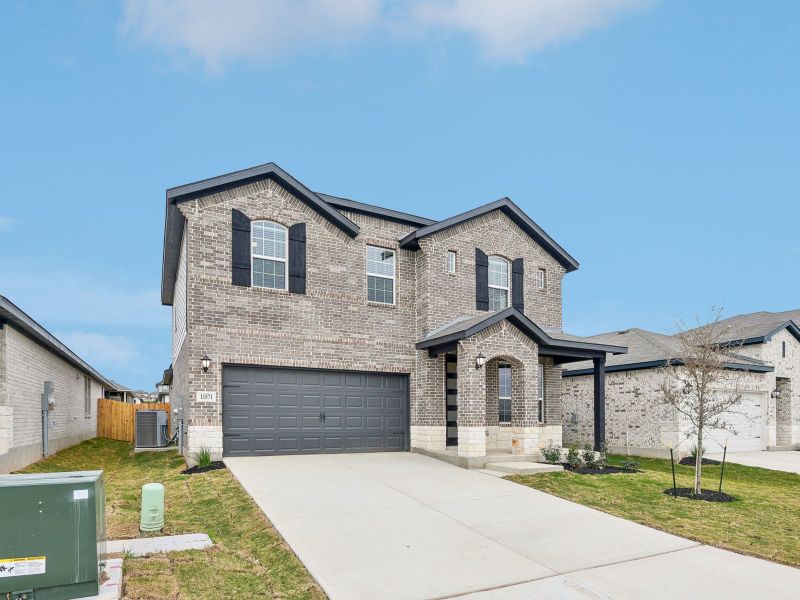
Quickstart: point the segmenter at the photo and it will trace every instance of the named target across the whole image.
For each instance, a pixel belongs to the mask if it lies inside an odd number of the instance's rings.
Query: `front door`
[[[457,421],[458,405],[457,376],[457,355],[448,353],[445,357],[446,373],[446,446],[458,446],[458,441]]]

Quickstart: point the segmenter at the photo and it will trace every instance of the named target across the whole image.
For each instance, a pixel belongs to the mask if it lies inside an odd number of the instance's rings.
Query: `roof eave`
[[[599,344],[586,343],[569,340],[561,340],[553,338],[549,335],[525,315],[514,308],[511,307],[490,315],[470,327],[444,335],[417,342],[415,346],[417,350],[431,349],[444,346],[472,336],[503,320],[508,320],[512,322],[522,331],[534,340],[542,349],[588,352],[600,354],[622,354],[627,353],[627,347]]]
[[[77,355],[51,333],[9,300],[0,295],[0,325],[10,325],[49,351],[101,383],[107,388],[116,389],[115,383],[106,378]]]
[[[606,365],[605,372],[621,372],[654,368],[661,368],[667,366],[668,363],[674,366],[683,366],[682,362],[676,359],[657,359],[659,360],[644,361],[622,364],[610,365]],[[762,365],[739,363],[724,363],[725,368],[731,370],[739,370],[762,373],[767,372],[771,372],[775,369],[769,365]],[[566,369],[562,371],[562,377],[571,377],[589,375],[595,372],[590,368],[571,370]]]

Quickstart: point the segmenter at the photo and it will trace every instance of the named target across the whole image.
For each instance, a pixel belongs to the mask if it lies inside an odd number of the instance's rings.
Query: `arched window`
[[[489,309],[492,311],[497,311],[505,309],[509,306],[510,287],[510,266],[508,261],[499,256],[488,256],[488,275]]]
[[[257,287],[286,290],[287,250],[288,245],[286,228],[276,223],[265,221],[254,221],[251,226],[252,246],[252,286]]]

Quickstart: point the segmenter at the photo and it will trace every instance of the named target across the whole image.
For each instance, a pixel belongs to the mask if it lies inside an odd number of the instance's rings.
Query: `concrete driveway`
[[[752,451],[748,452],[728,452],[726,461],[733,463],[769,469],[796,473],[800,473],[800,451]],[[723,453],[709,453],[706,457],[722,461]]]
[[[800,583],[799,570],[705,546],[596,511],[511,482],[411,453],[383,453],[375,454],[230,458],[224,461],[332,599],[449,598],[469,594],[469,598],[652,599],[723,597],[727,599],[765,597],[773,599],[796,598]]]

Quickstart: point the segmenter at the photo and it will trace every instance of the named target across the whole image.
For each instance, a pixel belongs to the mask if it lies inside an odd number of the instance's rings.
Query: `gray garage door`
[[[406,450],[408,430],[408,379],[405,375],[260,367],[225,366],[223,370],[223,415],[224,455],[229,456],[351,452],[392,451]]]

